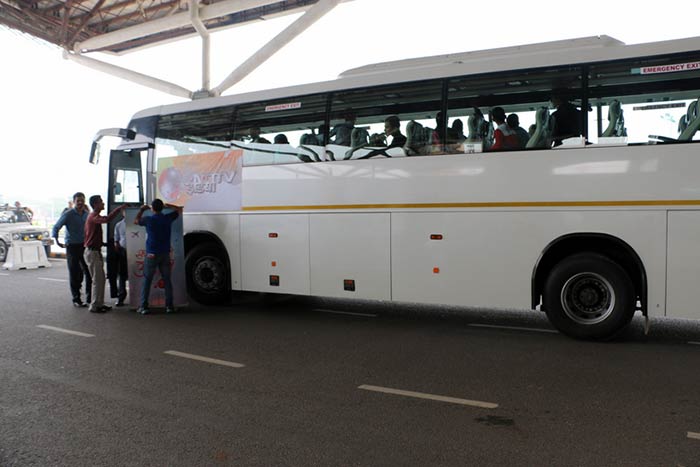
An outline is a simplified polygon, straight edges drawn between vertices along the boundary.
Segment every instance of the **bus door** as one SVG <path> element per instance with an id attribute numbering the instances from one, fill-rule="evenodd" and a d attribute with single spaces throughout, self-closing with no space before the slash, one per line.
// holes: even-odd
<path id="1" fill-rule="evenodd" d="M 109 213 L 114 209 L 126 204 L 131 207 L 141 207 L 144 203 L 144 188 L 142 168 L 142 160 L 148 156 L 148 149 L 144 148 L 124 150 L 110 150 L 109 167 L 107 210 L 104 214 Z M 117 223 L 123 219 L 120 215 L 106 226 L 107 232 L 107 275 L 109 279 L 111 296 L 115 299 L 117 292 L 118 256 L 114 246 L 114 229 Z"/>

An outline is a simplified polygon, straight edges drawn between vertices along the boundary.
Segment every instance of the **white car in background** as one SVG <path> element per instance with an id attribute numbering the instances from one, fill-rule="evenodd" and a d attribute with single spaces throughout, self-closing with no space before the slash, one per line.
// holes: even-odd
<path id="1" fill-rule="evenodd" d="M 42 242 L 48 258 L 53 241 L 50 236 L 50 232 L 44 228 L 34 226 L 29 222 L 15 222 L 15 217 L 12 211 L 0 211 L 0 264 L 5 263 L 9 249 L 11 245 L 26 241 L 32 241 L 37 240 Z"/>

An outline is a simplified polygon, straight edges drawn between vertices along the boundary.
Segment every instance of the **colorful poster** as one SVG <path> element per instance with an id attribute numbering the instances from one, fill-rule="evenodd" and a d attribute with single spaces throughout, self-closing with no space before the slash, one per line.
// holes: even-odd
<path id="1" fill-rule="evenodd" d="M 135 208 L 126 208 L 126 219 L 127 255 L 128 268 L 129 302 L 131 306 L 136 308 L 140 305 L 140 301 L 144 270 L 146 231 L 145 227 L 133 224 L 138 210 Z M 171 235 L 171 278 L 173 289 L 173 297 L 175 307 L 188 304 L 185 277 L 185 266 L 182 215 L 172 224 Z M 152 284 L 148 302 L 150 308 L 165 306 L 165 299 L 164 284 L 161 278 L 160 272 L 156 271 Z M 151 210 L 144 212 L 143 217 L 151 216 Z M 164 213 L 169 213 L 172 209 L 164 209 Z"/>
<path id="2" fill-rule="evenodd" d="M 242 150 L 228 150 L 224 151 L 163 158 L 158 160 L 157 192 L 156 197 L 168 203 L 185 207 L 185 212 L 201 212 L 232 211 L 241 210 Z"/>

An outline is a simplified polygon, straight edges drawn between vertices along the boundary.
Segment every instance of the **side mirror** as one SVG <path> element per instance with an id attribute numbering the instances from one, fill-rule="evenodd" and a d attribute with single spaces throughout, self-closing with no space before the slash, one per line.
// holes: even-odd
<path id="1" fill-rule="evenodd" d="M 120 182 L 116 182 L 114 186 L 114 195 L 117 196 L 121 195 L 122 193 L 122 186 Z"/>
<path id="2" fill-rule="evenodd" d="M 90 156 L 89 161 L 92 164 L 98 164 L 99 160 L 100 152 L 100 147 L 99 143 L 100 142 L 94 141 L 91 146 Z"/>

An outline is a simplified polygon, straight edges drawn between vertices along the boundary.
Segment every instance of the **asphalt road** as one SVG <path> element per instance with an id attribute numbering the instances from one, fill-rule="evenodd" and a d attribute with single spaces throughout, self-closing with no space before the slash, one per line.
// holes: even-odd
<path id="1" fill-rule="evenodd" d="M 650 335 L 644 336 L 641 318 L 615 343 L 579 342 L 553 332 L 542 315 L 535 312 L 497 311 L 303 298 L 280 300 L 246 295 L 227 308 L 191 306 L 172 316 L 161 313 L 143 316 L 122 308 L 102 315 L 71 307 L 64 261 L 52 260 L 52 269 L 0 271 L 0 466 L 665 466 L 700 466 L 700 322 L 653 320 Z"/>

